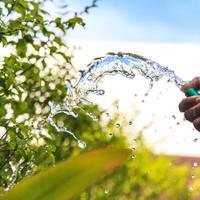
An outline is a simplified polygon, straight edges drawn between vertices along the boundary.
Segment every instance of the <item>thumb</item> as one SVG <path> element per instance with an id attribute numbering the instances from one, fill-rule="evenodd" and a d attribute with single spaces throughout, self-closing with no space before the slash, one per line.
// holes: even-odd
<path id="1" fill-rule="evenodd" d="M 182 86 L 181 91 L 183 91 L 184 93 L 188 90 L 186 89 L 193 88 L 194 88 L 198 90 L 200 89 L 200 77 L 196 77 L 190 81 L 186 83 Z"/>

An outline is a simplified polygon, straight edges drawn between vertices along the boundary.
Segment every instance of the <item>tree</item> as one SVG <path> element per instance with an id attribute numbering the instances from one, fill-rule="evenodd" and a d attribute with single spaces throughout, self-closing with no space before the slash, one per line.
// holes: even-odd
<path id="1" fill-rule="evenodd" d="M 55 138 L 56 141 L 63 140 L 59 143 L 65 143 L 70 138 L 63 134 L 58 133 L 51 127 L 47 125 L 45 129 L 46 133 L 42 135 L 37 133 L 38 124 L 45 120 L 48 115 L 49 109 L 48 102 L 52 101 L 57 103 L 62 101 L 67 92 L 65 82 L 68 79 L 73 77 L 75 70 L 71 62 L 72 55 L 64 39 L 69 29 L 74 29 L 77 25 L 86 26 L 83 20 L 80 16 L 88 12 L 91 8 L 96 7 L 97 0 L 93 0 L 92 4 L 79 13 L 74 13 L 74 16 L 70 17 L 64 16 L 67 14 L 59 14 L 60 12 L 66 13 L 67 5 L 60 5 L 56 7 L 58 13 L 56 17 L 52 17 L 45 8 L 46 3 L 56 4 L 52 1 L 40 0 L 36 1 L 16 0 L 6 0 L 1 2 L 0 17 L 0 36 L 1 48 L 11 52 L 1 58 L 0 85 L 0 121 L 2 133 L 0 143 L 0 183 L 1 187 L 6 188 L 11 186 L 25 176 L 33 172 L 36 166 L 44 166 L 52 164 L 62 156 L 54 157 L 57 151 L 51 139 Z M 72 147 L 76 145 L 72 142 Z"/>

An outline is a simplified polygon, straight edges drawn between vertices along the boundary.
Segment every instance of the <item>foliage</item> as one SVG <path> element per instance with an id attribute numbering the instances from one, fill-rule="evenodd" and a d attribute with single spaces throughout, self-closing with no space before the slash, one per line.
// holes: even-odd
<path id="1" fill-rule="evenodd" d="M 137 142 L 140 144 L 134 153 L 132 159 L 127 162 L 123 167 L 116 171 L 111 175 L 89 189 L 80 195 L 76 200 L 84 200 L 88 199 L 92 200 L 99 199 L 105 199 L 127 200 L 131 199 L 142 200 L 154 200 L 159 199 L 166 200 L 170 199 L 177 200 L 186 200 L 191 198 L 191 194 L 190 190 L 188 186 L 188 181 L 190 176 L 189 169 L 187 165 L 176 166 L 172 158 L 165 156 L 155 156 L 146 148 L 141 139 Z"/>
<path id="2" fill-rule="evenodd" d="M 51 1 L 41 0 L 35 1 L 27 0 L 7 0 L 1 1 L 0 18 L 0 41 L 3 48 L 8 54 L 1 57 L 0 86 L 0 120 L 1 128 L 5 133 L 1 135 L 0 146 L 0 187 L 7 188 L 35 170 L 39 170 L 39 166 L 46 166 L 54 164 L 59 159 L 67 158 L 76 144 L 70 142 L 71 138 L 63 134 L 57 138 L 58 133 L 51 127 L 47 126 L 44 130 L 46 134 L 38 134 L 38 124 L 43 122 L 46 118 L 49 112 L 48 101 L 61 102 L 66 95 L 66 89 L 65 82 L 68 78 L 72 78 L 75 71 L 71 63 L 72 55 L 68 48 L 64 38 L 68 31 L 78 25 L 84 26 L 85 25 L 80 15 L 87 13 L 92 8 L 96 6 L 96 0 L 93 1 L 91 5 L 84 9 L 80 14 L 76 13 L 72 16 L 67 17 L 59 14 L 61 12 L 66 12 L 67 6 L 63 5 L 58 7 Z M 52 3 L 57 13 L 56 16 L 51 16 L 46 9 L 46 3 Z M 57 142 L 60 145 L 65 143 L 66 150 L 71 150 L 63 156 L 55 146 Z M 86 120 L 85 124 L 90 123 Z M 70 143 L 69 147 L 66 143 Z M 57 153 L 60 156 L 56 157 Z"/>
<path id="3" fill-rule="evenodd" d="M 55 166 L 48 169 L 44 172 L 36 175 L 23 181 L 11 190 L 4 195 L 1 199 L 4 200 L 13 200 L 17 199 L 24 200 L 30 199 L 31 200 L 56 200 L 54 199 L 64 200 L 69 199 L 75 196 L 83 190 L 93 183 L 98 179 L 103 177 L 107 174 L 110 173 L 118 167 L 125 161 L 129 158 L 132 151 L 128 149 L 112 148 L 104 148 L 86 153 L 68 160 L 60 163 Z M 45 186 L 46 187 L 41 187 L 41 184 Z M 93 165 L 93 168 L 90 166 Z"/>
<path id="4" fill-rule="evenodd" d="M 74 75 L 76 71 L 72 64 L 72 60 L 73 54 L 68 47 L 65 37 L 69 31 L 79 26 L 86 26 L 81 16 L 88 13 L 90 9 L 96 7 L 97 0 L 93 0 L 91 6 L 88 6 L 78 13 L 70 14 L 67 5 L 56 6 L 56 3 L 50 0 L 5 0 L 0 2 L 0 42 L 5 54 L 1 56 L 0 85 L 0 120 L 1 130 L 5 131 L 0 137 L 0 186 L 2 189 L 8 189 L 28 175 L 32 175 L 58 162 L 75 156 L 86 151 L 101 147 L 109 146 L 126 147 L 128 146 L 126 139 L 123 135 L 123 129 L 114 129 L 113 126 L 118 118 L 117 116 L 106 124 L 101 125 L 102 115 L 97 106 L 90 108 L 98 117 L 99 123 L 94 122 L 79 110 L 79 116 L 76 120 L 61 114 L 54 119 L 60 124 L 65 125 L 76 134 L 78 138 L 85 141 L 88 146 L 84 149 L 77 148 L 77 143 L 68 135 L 64 133 L 59 133 L 52 127 L 46 123 L 43 132 L 38 131 L 39 125 L 44 122 L 49 113 L 48 101 L 52 101 L 59 104 L 65 97 L 67 92 L 65 84 L 67 79 L 73 79 Z M 154 157 L 149 150 L 144 147 L 144 144 L 140 144 L 135 152 L 135 159 L 130 160 L 127 164 L 117 171 L 97 184 L 94 184 L 77 198 L 82 200 L 91 199 L 118 199 L 116 200 L 136 199 L 140 200 L 147 199 L 190 199 L 189 191 L 187 186 L 188 178 L 188 167 L 184 166 L 175 166 L 169 158 L 161 156 Z M 46 3 L 51 3 L 55 6 L 54 14 L 48 12 L 45 8 Z M 114 132 L 113 137 L 108 137 L 108 132 Z"/>

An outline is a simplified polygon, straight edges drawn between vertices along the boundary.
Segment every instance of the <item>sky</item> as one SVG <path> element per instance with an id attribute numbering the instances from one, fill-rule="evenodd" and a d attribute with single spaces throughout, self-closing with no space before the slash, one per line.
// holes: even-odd
<path id="1" fill-rule="evenodd" d="M 107 41 L 155 42 L 167 42 L 190 43 L 200 43 L 200 1 L 196 0 L 185 1 L 183 0 L 102 0 L 98 2 L 98 8 L 92 9 L 89 15 L 83 16 L 87 24 L 85 30 L 80 31 L 79 29 L 69 37 L 75 39 L 90 40 Z M 82 7 L 89 4 L 90 0 L 74 0 L 68 2 L 70 10 L 81 10 Z"/>

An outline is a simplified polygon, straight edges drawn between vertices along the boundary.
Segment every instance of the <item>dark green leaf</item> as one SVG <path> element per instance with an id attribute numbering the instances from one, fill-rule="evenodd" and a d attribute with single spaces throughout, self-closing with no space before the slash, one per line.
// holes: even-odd
<path id="1" fill-rule="evenodd" d="M 20 39 L 18 42 L 17 46 L 16 47 L 17 52 L 18 56 L 25 57 L 26 56 L 27 48 L 27 43 L 25 39 Z"/>
<path id="2" fill-rule="evenodd" d="M 67 25 L 67 29 L 71 29 L 69 28 L 74 29 L 77 24 L 78 24 L 84 27 L 85 25 L 85 24 L 82 18 L 78 17 L 76 17 L 69 19 L 66 23 Z"/>

